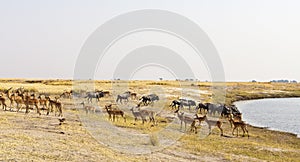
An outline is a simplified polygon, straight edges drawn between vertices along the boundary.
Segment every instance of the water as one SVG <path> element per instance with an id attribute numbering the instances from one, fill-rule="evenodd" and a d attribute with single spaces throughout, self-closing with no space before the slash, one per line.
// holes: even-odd
<path id="1" fill-rule="evenodd" d="M 243 114 L 243 120 L 250 124 L 254 126 L 263 127 L 267 127 L 272 130 L 276 130 L 293 133 L 300 137 L 300 98 L 282 98 L 280 99 L 265 99 L 248 101 L 244 101 L 236 102 L 236 105 Z"/>

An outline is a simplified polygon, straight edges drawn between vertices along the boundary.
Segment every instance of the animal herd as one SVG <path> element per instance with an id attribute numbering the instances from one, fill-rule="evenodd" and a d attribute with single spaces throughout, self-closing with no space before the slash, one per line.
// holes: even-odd
<path id="1" fill-rule="evenodd" d="M 181 125 L 181 130 L 184 123 L 186 129 L 187 125 L 190 125 L 190 131 L 197 133 L 198 131 L 197 129 L 200 127 L 202 122 L 207 123 L 210 135 L 213 126 L 216 126 L 220 131 L 221 136 L 224 135 L 222 126 L 223 122 L 219 120 L 214 120 L 208 119 L 208 116 L 214 117 L 219 116 L 227 118 L 230 125 L 232 129 L 232 133 L 234 136 L 234 132 L 237 131 L 236 135 L 238 136 L 238 128 L 241 128 L 243 132 L 243 137 L 247 132 L 247 136 L 249 137 L 247 125 L 242 119 L 242 115 L 238 109 L 235 105 L 229 105 L 209 103 L 198 103 L 191 99 L 179 98 L 178 100 L 174 100 L 170 103 L 169 107 L 176 110 L 174 112 L 177 116 L 180 121 Z M 151 94 L 147 95 L 143 95 L 140 97 L 136 106 L 130 108 L 129 110 L 134 118 L 136 122 L 139 118 L 143 125 L 147 120 L 157 126 L 156 115 L 157 117 L 157 112 L 149 109 L 149 105 L 154 106 L 155 101 L 159 101 L 159 96 L 155 94 Z M 137 99 L 137 94 L 129 91 L 125 91 L 124 93 L 117 95 L 115 103 L 109 103 L 105 106 L 105 110 L 108 114 L 110 120 L 114 121 L 117 116 L 124 118 L 124 122 L 126 122 L 126 118 L 125 116 L 126 112 L 118 108 L 118 104 L 125 104 L 129 102 L 129 99 Z M 194 112 L 194 116 L 188 115 L 184 110 L 186 106 L 188 112 Z M 87 114 L 89 110 L 86 108 Z M 203 115 L 199 117 L 199 113 Z M 143 108 L 144 105 L 147 108 Z M 102 94 L 98 96 L 103 96 Z"/>
<path id="2" fill-rule="evenodd" d="M 41 94 L 39 94 L 35 92 L 31 92 L 28 90 L 22 87 L 16 89 L 10 88 L 0 93 L 0 102 L 2 106 L 2 108 L 6 111 L 8 107 L 10 111 L 14 111 L 13 108 L 17 112 L 25 108 L 25 113 L 29 113 L 31 109 L 35 108 L 38 114 L 41 115 L 42 110 L 46 111 L 46 115 L 48 115 L 53 112 L 59 116 L 62 116 L 63 106 L 62 102 L 59 100 L 62 95 L 60 96 L 54 97 L 54 98 L 47 95 Z M 9 101 L 9 105 L 5 104 L 8 99 Z"/>
<path id="3" fill-rule="evenodd" d="M 212 130 L 212 126 L 217 126 L 220 131 L 220 135 L 223 136 L 224 134 L 223 135 L 222 121 L 218 120 L 209 120 L 207 115 L 212 116 L 219 116 L 225 118 L 227 118 L 230 125 L 232 129 L 232 133 L 234 136 L 234 131 L 236 130 L 237 131 L 236 135 L 238 136 L 238 128 L 241 128 L 243 132 L 243 137 L 247 133 L 248 139 L 249 137 L 249 132 L 248 134 L 247 124 L 243 121 L 242 120 L 242 114 L 235 105 L 230 105 L 230 106 L 222 104 L 205 103 L 201 103 L 201 102 L 196 105 L 195 101 L 191 100 L 183 99 L 181 99 L 177 100 L 173 100 L 170 105 L 169 107 L 176 108 L 178 109 L 175 112 L 180 120 L 181 122 L 181 130 L 183 122 L 185 126 L 185 131 L 186 129 L 186 125 L 190 123 L 190 131 L 197 133 L 197 129 L 201 124 L 202 122 L 206 122 L 208 126 L 209 132 L 210 135 Z M 184 114 L 186 113 L 184 112 L 179 112 L 183 107 L 184 106 L 188 106 L 189 110 L 191 109 L 191 106 L 195 106 L 195 111 L 194 117 L 189 116 Z M 199 113 L 204 115 L 199 117 Z"/>
<path id="4" fill-rule="evenodd" d="M 213 117 L 220 116 L 227 119 L 232 129 L 232 133 L 234 136 L 234 131 L 237 131 L 236 135 L 238 136 L 238 129 L 241 128 L 243 132 L 243 136 L 247 133 L 249 139 L 249 135 L 246 123 L 242 119 L 242 115 L 234 105 L 229 105 L 209 103 L 197 103 L 193 99 L 178 98 L 180 99 L 171 101 L 170 106 L 174 114 L 180 121 L 182 130 L 183 123 L 186 131 L 187 125 L 190 126 L 190 132 L 198 133 L 198 128 L 203 126 L 204 121 L 208 126 L 210 135 L 212 130 L 212 126 L 216 126 L 220 131 L 220 135 L 223 136 L 223 121 L 208 119 L 208 117 Z M 35 109 L 40 116 L 43 109 L 46 115 L 49 115 L 54 112 L 55 116 L 63 116 L 63 103 L 61 102 L 61 98 L 71 99 L 74 96 L 73 91 L 65 91 L 59 95 L 52 97 L 48 95 L 35 92 L 31 92 L 21 87 L 16 89 L 10 88 L 0 93 L 0 103 L 5 111 L 9 108 L 9 110 L 18 112 L 25 108 L 25 113 L 29 113 L 30 110 Z M 154 126 L 158 124 L 156 118 L 157 112 L 152 109 L 149 109 L 149 106 L 154 106 L 155 102 L 159 101 L 160 97 L 156 94 L 143 95 L 137 99 L 138 94 L 130 91 L 125 91 L 125 92 L 116 96 L 116 100 L 105 105 L 103 110 L 108 114 L 108 119 L 114 122 L 120 117 L 126 122 L 126 117 L 127 113 L 131 113 L 135 121 L 140 119 L 143 125 L 148 120 Z M 97 90 L 92 92 L 86 92 L 81 98 L 82 102 L 80 103 L 87 114 L 96 112 L 96 107 L 89 105 L 94 101 L 99 102 L 102 97 L 111 96 L 111 92 L 102 90 L 100 91 Z M 131 107 L 126 111 L 119 109 L 119 104 L 127 104 L 129 100 L 133 100 L 137 101 L 136 106 Z M 7 100 L 9 101 L 9 105 L 7 105 Z"/>

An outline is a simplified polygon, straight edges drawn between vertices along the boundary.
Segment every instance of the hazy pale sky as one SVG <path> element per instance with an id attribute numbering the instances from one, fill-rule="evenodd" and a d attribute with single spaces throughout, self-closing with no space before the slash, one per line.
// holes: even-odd
<path id="1" fill-rule="evenodd" d="M 29 0 L 0 0 L 0 53 L 1 57 L 0 78 L 72 78 L 77 57 L 83 44 L 92 32 L 105 22 L 118 15 L 135 10 L 146 9 L 161 9 L 177 13 L 190 19 L 196 23 L 206 32 L 218 51 L 224 67 L 226 81 L 248 81 L 253 79 L 265 81 L 276 79 L 293 79 L 300 80 L 300 45 L 300 1 L 296 0 L 250 0 L 246 1 L 236 0 L 208 0 L 204 1 L 198 0 L 191 1 L 173 0 L 154 0 L 150 1 L 142 0 L 106 0 L 79 0 L 53 0 L 49 1 Z M 135 73 L 137 78 L 151 78 L 145 74 L 146 68 Z M 208 75 L 202 70 L 198 71 L 203 71 L 203 75 L 199 74 L 199 79 L 206 80 Z M 162 70 L 160 74 L 168 79 L 168 71 Z M 96 75 L 99 79 L 112 79 L 105 75 Z M 157 72 L 152 79 L 157 79 Z"/>

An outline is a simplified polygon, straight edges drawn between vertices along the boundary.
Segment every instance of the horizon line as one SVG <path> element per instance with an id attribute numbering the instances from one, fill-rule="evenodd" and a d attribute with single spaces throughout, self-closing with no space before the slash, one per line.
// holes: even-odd
<path id="1" fill-rule="evenodd" d="M 163 80 L 157 79 L 151 79 L 153 80 L 145 79 L 135 79 L 131 80 L 113 79 L 83 79 L 65 78 L 0 78 L 0 81 L 17 80 L 24 80 L 31 81 L 29 80 L 36 81 L 52 81 L 56 80 L 65 81 L 174 81 L 193 82 L 205 82 L 209 83 L 210 82 L 215 83 L 219 83 L 238 82 L 249 82 L 256 83 L 254 82 L 261 83 L 266 83 L 271 82 L 276 83 L 276 81 L 280 83 L 291 83 L 298 82 L 297 80 L 293 79 L 271 79 L 267 81 L 263 80 L 254 80 L 256 79 L 250 80 L 234 80 L 216 81 L 206 80 L 192 79 L 194 80 L 186 79 L 161 79 Z M 287 82 L 279 82 L 281 81 L 289 81 Z"/>

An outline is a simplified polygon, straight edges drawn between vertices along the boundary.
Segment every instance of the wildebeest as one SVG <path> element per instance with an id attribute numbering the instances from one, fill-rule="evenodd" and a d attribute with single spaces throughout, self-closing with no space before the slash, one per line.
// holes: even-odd
<path id="1" fill-rule="evenodd" d="M 234 112 L 234 114 L 240 114 L 240 113 L 235 106 L 229 106 L 222 104 L 210 104 L 209 109 L 211 110 L 209 111 L 211 115 L 215 115 L 217 113 L 221 115 L 223 117 L 227 117 Z"/>
<path id="2" fill-rule="evenodd" d="M 230 106 L 232 113 L 234 116 L 237 115 L 241 115 L 241 113 L 235 105 L 231 105 L 233 106 Z"/>
<path id="3" fill-rule="evenodd" d="M 176 108 L 176 105 L 178 109 L 179 108 L 181 103 L 179 103 L 181 102 L 177 100 L 173 100 L 169 106 L 169 107 Z"/>
<path id="4" fill-rule="evenodd" d="M 206 103 L 206 106 L 208 110 L 208 113 L 211 115 L 215 115 L 216 113 L 221 114 L 221 113 L 223 109 L 224 105 L 220 104 Z"/>
<path id="5" fill-rule="evenodd" d="M 205 114 L 205 112 L 208 113 L 208 103 L 202 103 L 200 102 L 196 107 L 195 109 L 197 112 L 200 108 L 200 112 L 202 115 L 202 110 L 203 110 Z"/>
<path id="6" fill-rule="evenodd" d="M 230 115 L 237 116 L 241 116 L 241 113 L 235 105 L 231 105 L 227 106 L 224 106 L 221 114 L 222 117 L 230 117 Z"/>
<path id="7" fill-rule="evenodd" d="M 222 117 L 228 117 L 231 113 L 231 108 L 225 105 L 224 104 L 221 114 Z"/>
<path id="8" fill-rule="evenodd" d="M 180 107 L 183 108 L 183 106 L 188 106 L 189 108 L 190 111 L 191 106 L 196 106 L 196 102 L 192 100 L 186 99 L 179 99 L 180 103 Z"/>
<path id="9" fill-rule="evenodd" d="M 149 97 L 147 96 L 143 96 L 140 98 L 140 102 L 144 104 L 144 105 L 148 105 L 151 101 Z"/>
<path id="10" fill-rule="evenodd" d="M 154 94 L 149 94 L 148 97 L 150 98 L 151 102 L 158 101 L 159 99 L 158 95 Z"/>
<path id="11" fill-rule="evenodd" d="M 159 97 L 155 94 L 148 94 L 150 95 L 143 96 L 140 98 L 141 102 L 145 105 L 150 105 L 148 104 L 155 102 L 153 101 L 158 101 L 159 99 Z"/>
<path id="12" fill-rule="evenodd" d="M 118 102 L 122 103 L 122 100 L 126 100 L 124 101 L 128 102 L 128 98 L 130 97 L 131 93 L 130 91 L 128 91 L 124 92 L 124 93 L 117 96 L 116 102 Z"/>
<path id="13" fill-rule="evenodd" d="M 92 99 L 95 98 L 97 102 L 98 100 L 99 102 L 99 98 L 104 97 L 104 95 L 102 91 L 97 91 L 95 92 L 87 92 L 86 95 L 88 95 L 84 98 L 87 98 L 88 102 L 92 102 Z"/>

